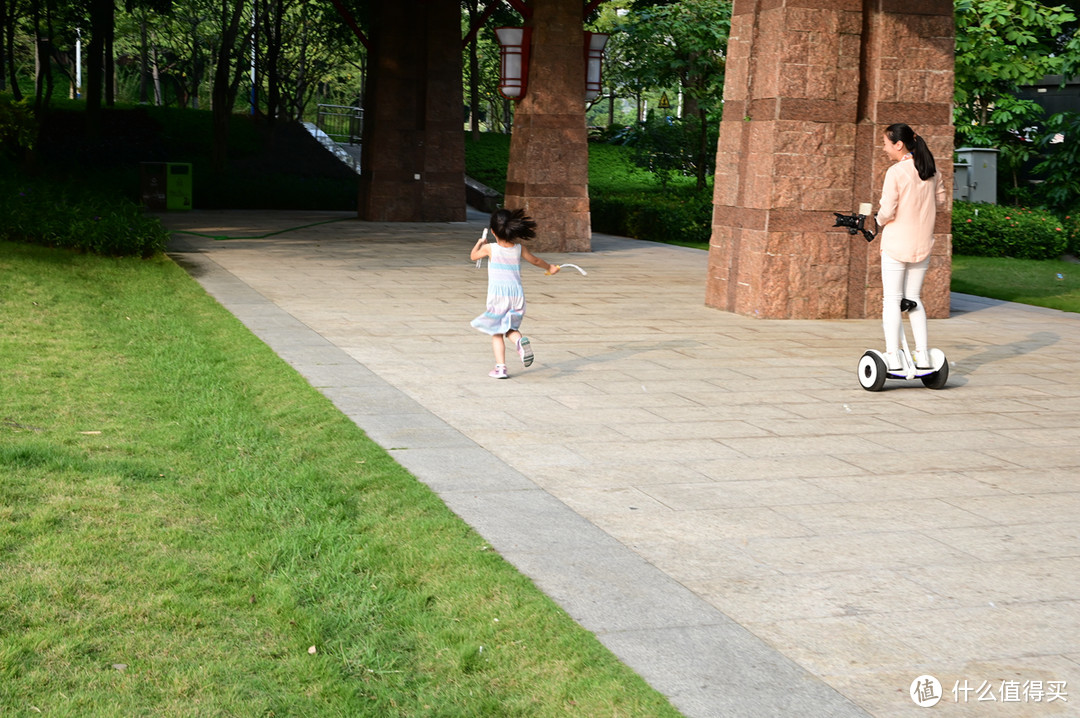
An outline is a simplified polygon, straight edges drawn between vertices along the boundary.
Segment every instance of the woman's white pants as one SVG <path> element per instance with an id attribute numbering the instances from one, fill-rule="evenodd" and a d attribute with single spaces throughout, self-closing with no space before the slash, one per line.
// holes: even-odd
<path id="1" fill-rule="evenodd" d="M 929 263 L 929 257 L 918 263 L 906 263 L 895 260 L 882 252 L 881 259 L 881 266 L 883 293 L 883 326 L 887 353 L 894 354 L 898 350 L 901 342 L 902 318 L 900 304 L 902 297 L 915 302 L 917 306 L 908 312 L 917 351 L 928 349 L 927 326 L 927 316 L 920 297 L 921 289 Z"/>

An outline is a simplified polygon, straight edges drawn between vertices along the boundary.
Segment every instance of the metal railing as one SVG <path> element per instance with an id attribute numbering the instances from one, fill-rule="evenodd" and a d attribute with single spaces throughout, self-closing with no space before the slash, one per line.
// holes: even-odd
<path id="1" fill-rule="evenodd" d="M 360 144 L 363 132 L 363 125 L 364 109 L 359 107 L 319 104 L 317 110 L 316 126 L 324 133 L 339 144 Z"/>

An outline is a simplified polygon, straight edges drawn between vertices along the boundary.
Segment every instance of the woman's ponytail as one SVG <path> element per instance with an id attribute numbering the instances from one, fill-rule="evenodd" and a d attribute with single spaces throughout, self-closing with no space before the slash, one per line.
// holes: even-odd
<path id="1" fill-rule="evenodd" d="M 921 136 L 915 135 L 914 140 L 914 145 L 911 149 L 914 163 L 920 178 L 925 181 L 934 176 L 936 172 L 936 164 L 933 156 L 925 141 Z"/>
<path id="2" fill-rule="evenodd" d="M 924 139 L 916 134 L 909 125 L 898 123 L 889 126 L 885 131 L 891 142 L 902 142 L 912 155 L 913 162 L 921 180 L 928 180 L 936 174 L 936 164 L 933 156 Z"/>

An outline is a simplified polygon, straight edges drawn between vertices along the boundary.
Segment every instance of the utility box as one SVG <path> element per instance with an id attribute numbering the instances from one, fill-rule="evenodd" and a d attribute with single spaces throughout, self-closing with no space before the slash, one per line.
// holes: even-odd
<path id="1" fill-rule="evenodd" d="M 954 180 L 954 199 L 962 199 L 970 202 L 996 204 L 997 198 L 997 162 L 999 150 L 991 148 L 978 148 L 967 147 L 956 149 L 957 162 L 954 166 L 956 173 Z M 959 165 L 963 165 L 967 168 L 961 172 Z"/>
<path id="2" fill-rule="evenodd" d="M 188 163 L 145 162 L 140 164 L 140 195 L 143 206 L 156 211 L 173 210 L 190 210 L 192 206 L 192 165 Z"/>
<path id="3" fill-rule="evenodd" d="M 954 165 L 954 184 L 953 197 L 954 201 L 969 201 L 970 186 L 969 173 L 970 166 L 966 163 L 957 161 Z"/>

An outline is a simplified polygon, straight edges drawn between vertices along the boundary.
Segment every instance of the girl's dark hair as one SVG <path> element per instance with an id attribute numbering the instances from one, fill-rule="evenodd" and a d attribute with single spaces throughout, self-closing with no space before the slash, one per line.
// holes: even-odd
<path id="1" fill-rule="evenodd" d="M 505 208 L 496 211 L 491 215 L 489 227 L 496 236 L 502 239 L 513 242 L 530 239 L 535 237 L 536 222 L 526 216 L 523 209 L 511 210 Z"/>
<path id="2" fill-rule="evenodd" d="M 921 180 L 927 180 L 934 176 L 936 172 L 935 160 L 924 139 L 916 134 L 911 127 L 903 123 L 895 123 L 886 128 L 885 133 L 891 142 L 902 142 L 911 154 L 915 166 Z"/>

